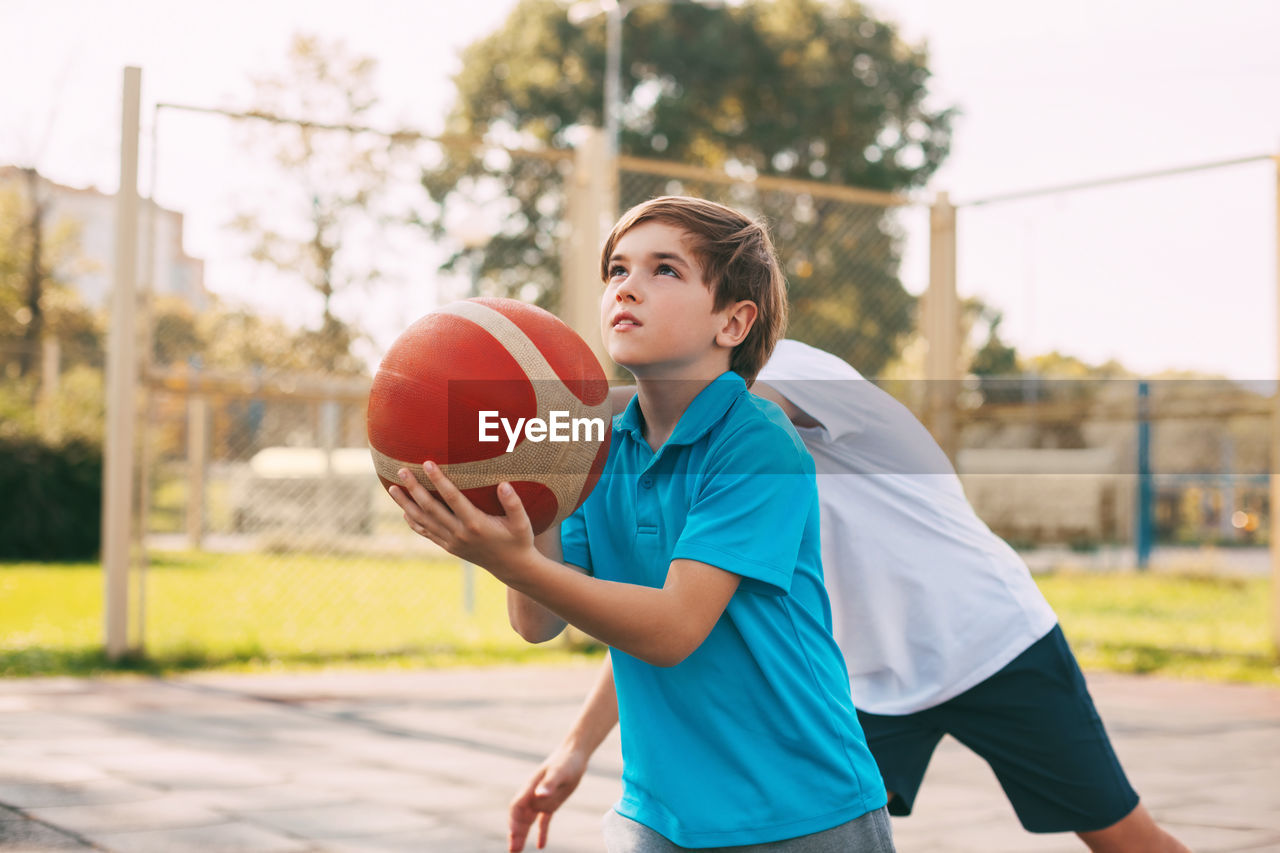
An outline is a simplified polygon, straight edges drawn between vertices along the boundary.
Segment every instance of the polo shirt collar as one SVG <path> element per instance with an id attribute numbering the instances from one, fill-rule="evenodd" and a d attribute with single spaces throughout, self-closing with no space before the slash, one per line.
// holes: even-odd
<path id="1" fill-rule="evenodd" d="M 694 443 L 707 433 L 723 416 L 733 401 L 746 391 L 746 384 L 742 377 L 729 369 L 711 381 L 691 402 L 680 418 L 672 434 L 664 445 L 685 445 Z M 631 400 L 621 416 L 618 425 L 619 431 L 629 433 L 638 441 L 644 441 L 644 422 L 637 393 Z"/>

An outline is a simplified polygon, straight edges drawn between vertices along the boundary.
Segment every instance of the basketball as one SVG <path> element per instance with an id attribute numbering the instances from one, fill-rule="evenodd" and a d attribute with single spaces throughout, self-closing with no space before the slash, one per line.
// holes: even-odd
<path id="1" fill-rule="evenodd" d="M 504 514 L 495 487 L 509 481 L 522 501 L 536 534 L 562 521 L 584 501 L 597 482 L 607 457 L 611 426 L 608 381 L 593 351 L 569 326 L 545 310 L 516 300 L 481 297 L 451 303 L 417 320 L 393 342 L 373 379 L 367 410 L 368 438 L 377 474 L 384 488 L 397 483 L 397 472 L 405 467 L 431 490 L 421 463 L 432 460 L 479 509 L 494 515 Z"/>

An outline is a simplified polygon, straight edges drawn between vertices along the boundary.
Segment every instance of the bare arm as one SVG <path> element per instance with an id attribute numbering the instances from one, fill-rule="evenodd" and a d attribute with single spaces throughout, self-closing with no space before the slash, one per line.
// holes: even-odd
<path id="1" fill-rule="evenodd" d="M 454 554 L 486 569 L 503 583 L 604 643 L 657 666 L 674 666 L 695 650 L 709 634 L 737 588 L 740 576 L 697 561 L 681 559 L 671 562 L 663 588 L 607 581 L 587 576 L 542 554 L 534 546 L 532 529 L 518 496 L 508 483 L 499 487 L 498 496 L 506 515 L 493 517 L 476 508 L 433 463 L 423 466 L 434 488 L 448 506 L 441 505 L 405 468 L 401 473 L 401 484 L 391 490 L 412 529 Z"/>
<path id="2" fill-rule="evenodd" d="M 509 811 L 509 850 L 514 853 L 523 850 L 529 831 L 536 821 L 538 827 L 537 848 L 545 848 L 551 816 L 567 799 L 577 787 L 586 771 L 589 759 L 618 721 L 617 701 L 610 658 L 606 657 L 596 681 L 571 728 L 561 743 L 541 765 L 512 801 Z"/>
<path id="3" fill-rule="evenodd" d="M 544 607 L 602 642 L 656 666 L 673 666 L 684 660 L 705 640 L 736 590 L 740 576 L 694 560 L 680 559 L 671 562 L 663 588 L 600 580 L 586 576 L 543 558 L 542 562 L 525 564 L 509 572 L 493 572 L 500 580 L 541 603 Z"/>
<path id="4" fill-rule="evenodd" d="M 547 641 L 559 635 L 566 625 L 565 620 L 525 594 L 507 587 L 507 605 L 509 621 L 514 630 L 529 643 L 539 643 Z M 563 556 L 558 525 L 553 526 L 534 538 L 534 545 L 538 552 L 552 561 L 563 563 Z"/>
<path id="5" fill-rule="evenodd" d="M 563 743 L 565 747 L 589 757 L 599 746 L 618 722 L 618 709 L 611 657 L 606 656 L 599 675 Z"/>

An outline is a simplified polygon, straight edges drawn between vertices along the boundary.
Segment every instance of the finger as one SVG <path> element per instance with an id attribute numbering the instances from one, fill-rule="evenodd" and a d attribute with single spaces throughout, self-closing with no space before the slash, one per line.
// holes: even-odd
<path id="1" fill-rule="evenodd" d="M 533 822 L 533 810 L 525 806 L 514 805 L 510 811 L 508 840 L 510 853 L 519 853 L 524 847 L 529 830 Z"/>
<path id="2" fill-rule="evenodd" d="M 548 839 L 549 829 L 549 825 L 552 815 L 550 812 L 540 812 L 537 818 L 538 830 L 538 837 L 537 846 L 539 850 L 545 848 Z"/>
<path id="3" fill-rule="evenodd" d="M 404 487 L 397 485 L 390 485 L 388 488 L 388 493 L 402 509 L 405 513 L 407 517 L 411 515 L 415 516 L 420 512 L 420 508 L 413 498 Z"/>
<path id="4" fill-rule="evenodd" d="M 428 523 L 421 522 L 410 517 L 408 513 L 404 513 L 404 518 L 409 527 L 412 531 L 425 538 L 437 545 L 448 550 L 446 543 L 446 535 Z"/>
<path id="5" fill-rule="evenodd" d="M 463 517 L 480 512 L 471 502 L 433 462 L 427 460 L 422 466 L 424 472 L 427 476 L 438 495 L 456 516 Z"/>
<path id="6" fill-rule="evenodd" d="M 501 482 L 497 488 L 497 493 L 500 503 L 511 526 L 521 530 L 527 528 L 531 531 L 532 527 L 522 501 L 513 486 L 507 482 Z"/>
<path id="7" fill-rule="evenodd" d="M 388 488 L 388 492 L 391 496 L 402 509 L 404 520 L 413 531 L 422 535 L 426 535 L 425 530 L 427 519 L 422 510 L 407 493 L 401 487 L 393 485 Z"/>
<path id="8" fill-rule="evenodd" d="M 409 498 L 423 509 L 427 509 L 439 502 L 423 482 L 407 467 L 402 467 L 397 472 L 399 487 L 407 494 Z"/>
<path id="9" fill-rule="evenodd" d="M 439 529 L 449 532 L 457 532 L 454 515 L 431 491 L 418 480 L 408 468 L 402 468 L 397 472 L 401 482 L 399 488 L 409 495 L 410 505 L 400 504 L 408 511 L 412 511 L 416 519 L 433 521 Z"/>
<path id="10" fill-rule="evenodd" d="M 389 487 L 388 492 L 402 509 L 404 519 L 411 530 L 439 544 L 441 536 L 450 532 L 448 528 L 449 520 L 448 514 L 434 516 L 425 508 L 421 506 L 400 486 L 393 485 Z M 428 498 L 431 503 L 436 503 L 433 499 Z M 413 477 L 406 471 L 406 476 Z"/>

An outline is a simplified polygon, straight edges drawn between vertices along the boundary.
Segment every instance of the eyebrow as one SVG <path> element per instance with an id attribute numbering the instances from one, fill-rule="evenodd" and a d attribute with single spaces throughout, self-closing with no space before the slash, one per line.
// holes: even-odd
<path id="1" fill-rule="evenodd" d="M 673 261 L 687 268 L 691 266 L 689 261 L 683 256 L 678 253 L 670 252 L 661 251 L 650 253 L 647 257 L 652 260 Z M 618 261 L 626 261 L 628 257 L 621 253 L 616 252 L 609 257 L 609 264 Z"/>

